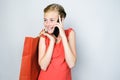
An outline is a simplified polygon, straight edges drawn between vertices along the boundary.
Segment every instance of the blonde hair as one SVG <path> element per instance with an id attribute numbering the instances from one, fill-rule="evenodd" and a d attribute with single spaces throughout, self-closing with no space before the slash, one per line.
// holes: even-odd
<path id="1" fill-rule="evenodd" d="M 61 18 L 65 18 L 66 17 L 66 13 L 63 7 L 59 4 L 56 4 L 54 3 L 49 5 L 44 9 L 44 13 L 51 11 L 57 11 L 61 17 Z"/>

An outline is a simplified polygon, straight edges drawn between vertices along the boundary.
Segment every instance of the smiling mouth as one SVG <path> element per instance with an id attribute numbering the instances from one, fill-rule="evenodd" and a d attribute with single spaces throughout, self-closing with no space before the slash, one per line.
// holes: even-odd
<path id="1" fill-rule="evenodd" d="M 47 30 L 46 31 L 50 32 L 50 33 L 54 31 L 54 27 L 49 27 L 45 29 Z"/>

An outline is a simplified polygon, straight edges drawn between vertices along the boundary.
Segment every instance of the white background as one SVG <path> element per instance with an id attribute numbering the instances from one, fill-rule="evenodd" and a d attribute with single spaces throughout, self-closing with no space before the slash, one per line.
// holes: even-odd
<path id="1" fill-rule="evenodd" d="M 19 76 L 21 61 L 22 52 L 23 48 L 24 40 L 25 36 L 37 36 L 42 28 L 43 28 L 43 10 L 48 4 L 53 3 L 58 3 L 62 5 L 65 9 L 67 13 L 67 16 L 65 22 L 65 28 L 71 27 L 75 30 L 76 34 L 77 57 L 77 62 L 76 66 L 72 69 L 72 74 L 73 80 L 120 80 L 120 0 L 55 0 L 4 0 L 0 0 L 0 80 L 19 80 Z"/>

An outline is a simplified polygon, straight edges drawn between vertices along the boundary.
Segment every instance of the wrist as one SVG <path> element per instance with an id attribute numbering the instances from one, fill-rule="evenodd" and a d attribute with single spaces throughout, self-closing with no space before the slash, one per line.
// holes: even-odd
<path id="1" fill-rule="evenodd" d="M 67 40 L 65 33 L 64 35 L 61 36 L 61 37 L 63 41 Z"/>
<path id="2" fill-rule="evenodd" d="M 66 35 L 64 31 L 61 35 L 61 36 L 63 39 L 66 38 Z"/>
<path id="3" fill-rule="evenodd" d="M 50 43 L 53 44 L 55 43 L 55 40 L 50 40 Z"/>
<path id="4" fill-rule="evenodd" d="M 61 34 L 62 39 L 63 38 L 66 37 L 64 30 Z"/>

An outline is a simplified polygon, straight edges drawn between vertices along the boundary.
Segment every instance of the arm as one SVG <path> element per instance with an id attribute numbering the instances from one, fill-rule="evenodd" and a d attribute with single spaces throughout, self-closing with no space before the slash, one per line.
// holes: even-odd
<path id="1" fill-rule="evenodd" d="M 63 44 L 65 53 L 65 58 L 67 63 L 70 68 L 74 67 L 76 62 L 76 51 L 75 38 L 75 32 L 72 30 L 69 35 L 68 40 L 67 39 L 65 33 L 64 34 L 62 37 Z"/>
<path id="2" fill-rule="evenodd" d="M 46 51 L 45 38 L 41 37 L 40 36 L 39 46 L 39 50 L 38 61 L 41 68 L 41 69 L 45 71 L 49 65 L 49 64 L 51 60 L 53 50 L 54 46 L 54 41 L 50 40 L 50 43 Z M 48 33 L 47 36 L 49 36 Z"/>
<path id="3" fill-rule="evenodd" d="M 64 22 L 64 18 L 62 18 L 62 21 L 59 14 L 59 23 L 56 24 L 56 26 L 58 26 L 60 32 L 60 36 L 61 36 L 64 48 L 65 54 L 65 59 L 69 67 L 70 68 L 74 67 L 76 62 L 76 49 L 75 36 L 75 32 L 72 30 L 69 35 L 68 40 L 67 39 L 63 28 L 64 24 L 63 26 Z"/>

